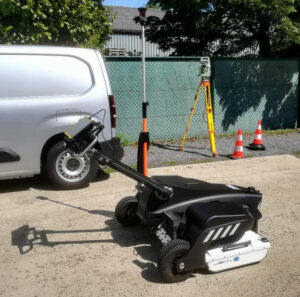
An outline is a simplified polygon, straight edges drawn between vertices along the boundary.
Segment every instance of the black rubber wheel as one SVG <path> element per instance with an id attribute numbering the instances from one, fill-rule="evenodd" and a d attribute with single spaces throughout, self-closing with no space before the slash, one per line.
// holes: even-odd
<path id="1" fill-rule="evenodd" d="M 98 161 L 85 155 L 83 157 L 77 158 L 72 157 L 65 148 L 65 141 L 60 141 L 51 147 L 47 153 L 45 165 L 46 173 L 50 181 L 56 186 L 63 189 L 75 189 L 87 186 L 95 177 L 97 173 L 99 168 Z"/>
<path id="2" fill-rule="evenodd" d="M 185 280 L 191 276 L 192 272 L 181 272 L 177 271 L 176 266 L 176 260 L 182 257 L 187 254 L 190 249 L 190 244 L 186 240 L 177 239 L 169 242 L 161 249 L 158 260 L 158 268 L 162 277 L 166 282 L 170 283 L 181 282 Z"/>
<path id="3" fill-rule="evenodd" d="M 126 197 L 119 201 L 115 209 L 115 216 L 117 220 L 121 225 L 126 226 L 132 226 L 136 225 L 140 222 L 140 218 L 138 217 L 136 213 L 138 205 L 138 201 L 136 197 L 128 196 L 130 197 Z"/>

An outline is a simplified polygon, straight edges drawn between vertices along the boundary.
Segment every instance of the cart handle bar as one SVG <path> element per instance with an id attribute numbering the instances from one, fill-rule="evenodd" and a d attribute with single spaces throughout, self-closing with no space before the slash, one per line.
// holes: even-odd
<path id="1" fill-rule="evenodd" d="M 165 187 L 156 182 L 152 179 L 135 170 L 124 164 L 118 161 L 112 159 L 103 153 L 99 151 L 96 149 L 92 149 L 91 152 L 99 161 L 102 165 L 106 165 L 118 171 L 132 179 L 145 185 L 168 197 L 169 198 L 171 198 L 173 194 L 173 189 L 169 187 Z"/>

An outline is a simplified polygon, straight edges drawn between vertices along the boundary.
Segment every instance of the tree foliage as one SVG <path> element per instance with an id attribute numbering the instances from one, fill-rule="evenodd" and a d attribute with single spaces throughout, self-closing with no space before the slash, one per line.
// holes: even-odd
<path id="1" fill-rule="evenodd" d="M 291 19 L 293 23 L 296 27 L 298 31 L 298 34 L 296 34 L 296 38 L 294 40 L 290 40 L 290 44 L 289 46 L 282 49 L 277 52 L 277 55 L 283 57 L 300 57 L 300 33 L 299 35 L 300 29 L 300 0 L 295 0 L 295 7 L 296 11 L 290 15 L 290 19 Z"/>
<path id="2" fill-rule="evenodd" d="M 276 56 L 279 52 L 283 51 L 292 46 L 300 44 L 299 15 L 297 11 L 300 0 L 207 0 L 150 0 L 148 4 L 159 5 L 165 14 L 162 20 L 155 17 L 149 17 L 148 22 L 148 28 L 146 32 L 148 40 L 158 43 L 162 49 L 167 50 L 174 48 L 174 55 L 203 55 L 226 56 L 241 54 L 250 54 L 259 51 L 259 55 L 263 57 Z"/>
<path id="3" fill-rule="evenodd" d="M 73 46 L 85 46 L 97 48 L 101 48 L 109 36 L 112 30 L 112 25 L 110 19 L 110 11 L 102 6 L 102 0 L 27 0 L 0 0 L 0 43 L 9 44 L 43 44 L 41 45 L 53 44 Z"/>

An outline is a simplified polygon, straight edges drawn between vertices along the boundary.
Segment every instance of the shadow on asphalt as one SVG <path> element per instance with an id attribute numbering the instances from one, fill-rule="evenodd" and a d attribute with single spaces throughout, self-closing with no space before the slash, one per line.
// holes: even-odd
<path id="1" fill-rule="evenodd" d="M 58 188 L 52 185 L 45 175 L 38 175 L 31 178 L 14 179 L 6 180 L 0 180 L 0 194 L 3 193 L 26 191 L 32 188 L 34 189 L 52 191 L 67 191 Z M 95 179 L 92 183 L 100 181 L 106 180 L 111 176 L 108 174 L 101 170 L 100 169 Z"/>
<path id="2" fill-rule="evenodd" d="M 209 150 L 209 148 L 192 147 L 188 146 L 184 146 L 183 150 L 180 152 L 184 152 L 197 155 L 201 155 L 201 156 L 209 158 L 213 158 L 213 156 L 206 154 L 197 152 L 199 151 L 197 150 Z M 151 145 L 166 150 L 174 151 L 175 152 L 179 152 L 180 145 L 163 144 L 155 143 L 151 143 Z"/>
<path id="3" fill-rule="evenodd" d="M 27 225 L 24 225 L 11 232 L 11 244 L 19 249 L 20 254 L 26 254 L 32 251 L 38 252 L 37 247 L 47 247 L 52 248 L 59 245 L 95 244 L 104 243 L 116 243 L 122 247 L 134 247 L 134 254 L 138 257 L 132 262 L 142 270 L 141 274 L 144 279 L 150 282 L 161 283 L 162 280 L 156 267 L 157 256 L 161 246 L 160 242 L 154 238 L 149 229 L 149 226 L 141 224 L 134 227 L 123 227 L 114 219 L 114 212 L 105 210 L 91 210 L 75 206 L 41 196 L 37 196 L 36 199 L 58 204 L 63 206 L 77 209 L 91 214 L 104 216 L 110 218 L 105 221 L 106 227 L 101 229 L 64 230 L 53 230 L 43 229 Z M 104 232 L 110 232 L 112 239 L 89 239 L 89 237 L 94 238 Z M 83 234 L 84 239 L 78 241 L 78 234 Z M 72 233 L 74 236 L 74 240 L 72 240 Z M 58 236 L 60 240 L 55 240 Z"/>
<path id="4" fill-rule="evenodd" d="M 65 206 L 83 211 L 84 211 L 91 214 L 96 214 L 112 218 L 114 218 L 114 212 L 103 210 L 91 210 L 80 207 L 79 207 L 69 204 L 55 200 L 49 198 L 44 196 L 37 196 L 36 199 L 44 201 L 47 201 L 64 206 Z"/>
<path id="5" fill-rule="evenodd" d="M 188 146 L 184 146 L 184 149 L 181 151 L 184 152 L 192 154 L 199 155 L 200 155 L 204 157 L 209 158 L 209 160 L 216 160 L 216 157 L 213 157 L 210 153 L 210 155 L 197 152 L 192 150 L 210 150 L 210 148 L 197 148 Z M 167 150 L 175 151 L 179 152 L 179 149 L 180 145 L 161 144 L 157 143 L 152 143 L 152 145 Z M 232 159 L 232 155 L 226 154 L 218 154 L 217 152 L 217 157 L 227 158 L 228 159 Z"/>

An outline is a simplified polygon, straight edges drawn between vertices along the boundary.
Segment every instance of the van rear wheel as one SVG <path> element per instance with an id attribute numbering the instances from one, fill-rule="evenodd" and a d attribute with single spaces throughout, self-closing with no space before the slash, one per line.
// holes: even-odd
<path id="1" fill-rule="evenodd" d="M 75 189 L 86 186 L 94 179 L 98 171 L 98 161 L 86 155 L 82 157 L 74 157 L 69 154 L 65 147 L 65 142 L 61 141 L 52 146 L 49 150 L 47 154 L 46 161 L 46 173 L 50 181 L 56 186 L 63 189 Z"/>

